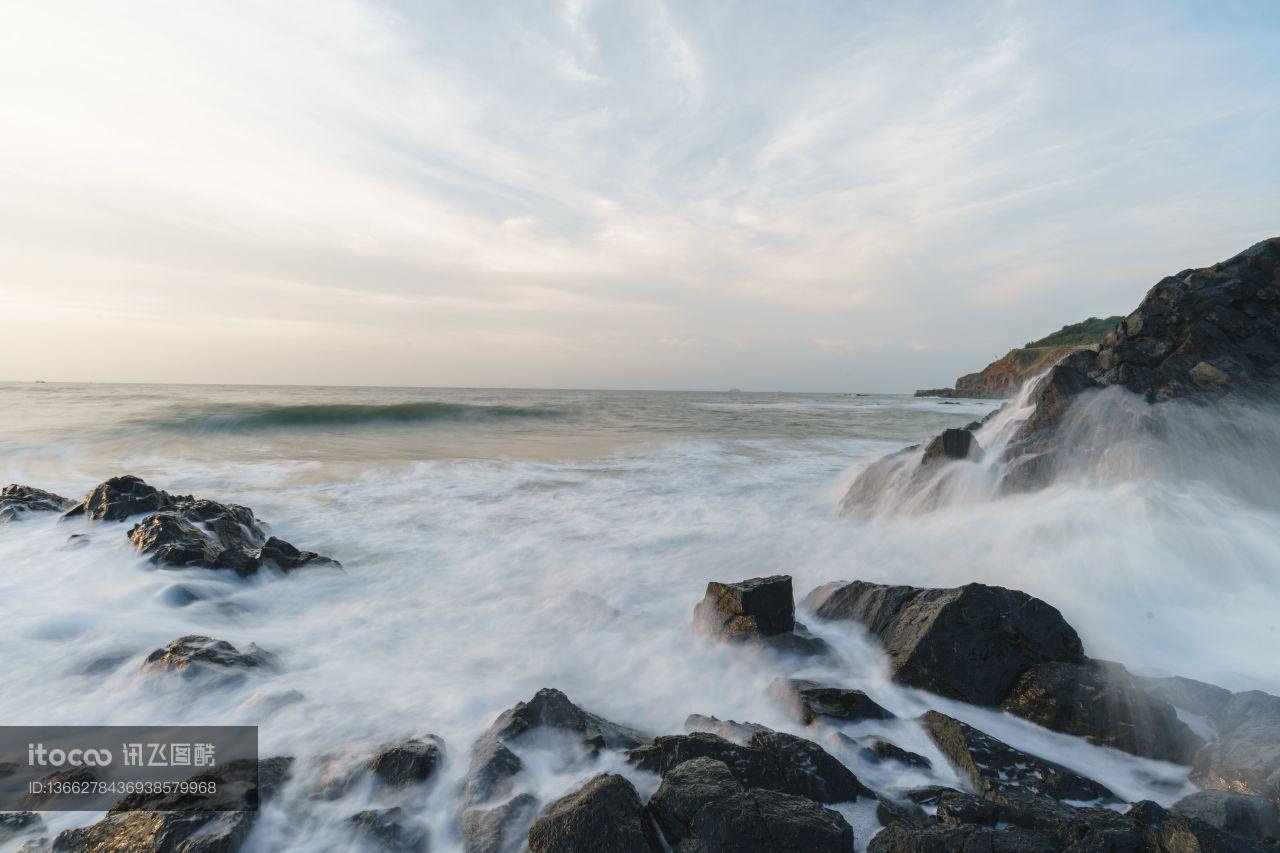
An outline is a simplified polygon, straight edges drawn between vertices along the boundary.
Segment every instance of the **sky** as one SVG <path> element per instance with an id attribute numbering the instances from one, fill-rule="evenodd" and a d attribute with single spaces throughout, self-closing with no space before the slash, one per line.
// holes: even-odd
<path id="1" fill-rule="evenodd" d="M 1162 276 L 1219 261 L 1280 230 L 1280 3 L 1257 2 L 744 2 L 635 0 L 418 3 L 363 0 L 131 0 L 122 3 L 0 0 L 0 341 L 0 379 L 445 386 L 891 391 L 946 385 L 1019 344 L 1086 317 L 1129 312 Z"/>

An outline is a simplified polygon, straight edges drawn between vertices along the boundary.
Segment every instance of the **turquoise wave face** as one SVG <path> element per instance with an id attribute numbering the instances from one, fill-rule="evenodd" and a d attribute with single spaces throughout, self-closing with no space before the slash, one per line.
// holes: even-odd
<path id="1" fill-rule="evenodd" d="M 562 409 L 505 405 L 484 405 L 431 401 L 385 404 L 339 404 L 263 405 L 241 404 L 186 408 L 156 420 L 154 425 L 174 429 L 200 431 L 243 431 L 279 428 L 300 429 L 311 427 L 410 424 L 438 421 L 471 422 L 520 419 L 557 418 L 566 414 Z"/>

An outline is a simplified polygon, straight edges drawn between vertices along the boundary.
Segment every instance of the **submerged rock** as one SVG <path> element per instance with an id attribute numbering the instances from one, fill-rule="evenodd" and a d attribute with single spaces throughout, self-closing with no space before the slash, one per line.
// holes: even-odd
<path id="1" fill-rule="evenodd" d="M 658 791 L 651 800 L 648 808 L 672 849 L 683 852 L 738 851 L 742 853 L 853 853 L 853 831 L 842 815 L 807 798 L 773 790 L 747 787 L 727 764 L 709 757 L 700 757 L 679 763 L 668 770 Z"/>
<path id="2" fill-rule="evenodd" d="M 59 495 L 26 485 L 10 484 L 0 490 L 0 523 L 15 521 L 20 519 L 26 514 L 32 512 L 55 512 L 67 509 L 73 502 Z"/>
<path id="3" fill-rule="evenodd" d="M 1052 661 L 1084 663 L 1081 639 L 1056 609 L 1042 601 L 1015 590 L 976 584 L 940 589 L 893 586 L 856 581 L 851 583 L 832 583 L 814 590 L 805 600 L 821 619 L 858 621 L 883 643 L 895 679 L 905 684 L 976 704 L 998 705 L 1023 671 L 1035 665 Z"/>
<path id="4" fill-rule="evenodd" d="M 774 730 L 760 724 L 747 722 L 740 723 L 732 720 L 720 720 L 713 716 L 707 716 L 696 714 L 691 714 L 686 718 L 684 727 L 687 732 L 703 732 L 713 734 L 730 741 L 744 745 L 757 733 L 770 733 Z"/>
<path id="5" fill-rule="evenodd" d="M 190 677 L 216 671 L 274 668 L 276 664 L 275 656 L 251 643 L 243 652 L 228 642 L 198 635 L 188 635 L 175 640 L 149 654 L 142 666 L 143 671 L 177 673 Z"/>
<path id="6" fill-rule="evenodd" d="M 1040 796 L 1061 800 L 1118 802 L 1116 796 L 1104 786 L 1062 766 L 1018 750 L 958 720 L 935 711 L 929 711 L 920 718 L 925 730 L 957 770 L 966 777 L 980 794 L 997 802 L 1025 801 Z"/>
<path id="7" fill-rule="evenodd" d="M 1179 719 L 1172 705 L 1139 689 L 1124 668 L 1118 664 L 1091 661 L 1086 663 L 1047 662 L 1030 668 L 1021 675 L 1002 704 L 1005 710 L 1055 731 L 1085 737 L 1093 742 L 1144 757 L 1189 764 L 1204 741 Z"/>
<path id="8" fill-rule="evenodd" d="M 32 811 L 23 811 L 19 812 L 0 812 L 0 844 L 5 843 L 22 835 L 28 835 L 43 831 L 44 824 L 40 815 Z"/>
<path id="9" fill-rule="evenodd" d="M 429 836 L 425 829 L 408 827 L 403 809 L 399 807 L 365 810 L 352 815 L 348 820 L 358 838 L 368 846 L 389 853 L 425 853 L 429 846 Z"/>
<path id="10" fill-rule="evenodd" d="M 429 735 L 423 738 L 413 738 L 386 744 L 379 748 L 369 761 L 368 768 L 376 779 L 387 786 L 398 787 L 421 783 L 430 780 L 444 760 L 444 741 L 437 736 Z"/>
<path id="11" fill-rule="evenodd" d="M 532 818 L 529 799 L 511 798 L 525 764 L 506 744 L 516 743 L 531 732 L 540 731 L 568 735 L 575 754 L 560 757 L 570 767 L 588 761 L 604 749 L 623 750 L 640 745 L 646 738 L 640 732 L 604 719 L 577 706 L 560 690 L 544 688 L 527 702 L 521 702 L 499 715 L 472 747 L 471 762 L 463 783 L 461 821 L 469 853 L 499 853 L 514 839 L 523 840 L 521 824 Z"/>
<path id="12" fill-rule="evenodd" d="M 872 764 L 878 764 L 888 760 L 910 767 L 926 770 L 932 768 L 932 762 L 924 756 L 907 750 L 881 737 L 871 736 L 853 738 L 841 732 L 836 732 L 832 734 L 836 743 L 856 753 L 860 759 Z"/>
<path id="13" fill-rule="evenodd" d="M 622 776 L 614 774 L 601 774 L 588 781 L 582 788 L 551 803 L 537 815 L 528 833 L 529 853 L 659 853 L 662 849 L 648 820 L 634 786 Z"/>
<path id="14" fill-rule="evenodd" d="M 778 678 L 771 684 L 771 693 L 782 701 L 794 718 L 807 725 L 811 723 L 820 716 L 847 721 L 892 719 L 894 715 L 876 703 L 864 691 L 826 686 L 807 680 Z"/>

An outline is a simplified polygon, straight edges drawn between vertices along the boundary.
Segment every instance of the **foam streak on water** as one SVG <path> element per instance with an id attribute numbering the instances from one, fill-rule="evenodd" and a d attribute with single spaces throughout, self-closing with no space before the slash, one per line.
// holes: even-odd
<path id="1" fill-rule="evenodd" d="M 0 722 L 12 724 L 260 722 L 263 754 L 311 755 L 418 734 L 437 733 L 449 743 L 448 779 L 422 804 L 440 849 L 452 848 L 451 785 L 465 770 L 468 744 L 501 710 L 549 685 L 605 717 L 655 733 L 677 733 L 690 712 L 753 721 L 799 733 L 767 694 L 777 674 L 812 675 L 865 689 L 890 709 L 909 715 L 937 706 L 1014 743 L 1092 774 L 1127 798 L 1175 799 L 1180 769 L 1130 758 L 990 712 L 956 706 L 888 683 L 875 646 L 849 626 L 806 622 L 840 649 L 846 662 L 820 670 L 709 644 L 690 632 L 691 611 L 709 581 L 789 572 L 799 596 L 833 578 L 944 584 L 981 580 L 1028 590 L 1056 605 L 1081 632 L 1088 652 L 1146 671 L 1179 672 L 1236 687 L 1280 688 L 1273 661 L 1279 598 L 1273 561 L 1280 541 L 1280 514 L 1269 498 L 1193 477 L 1126 476 L 1066 482 L 1038 495 L 950 503 L 930 513 L 848 519 L 836 513 L 842 494 L 858 468 L 885 452 L 981 417 L 995 405 L 849 396 L 63 386 L 0 386 L 0 476 L 75 496 L 112 474 L 137 473 L 160 488 L 249 505 L 284 539 L 339 558 L 346 568 L 238 581 L 200 572 L 156 569 L 138 558 L 124 535 L 130 525 L 33 518 L 0 528 L 0 658 L 5 665 Z M 142 655 L 190 632 L 259 645 L 281 656 L 282 673 L 205 694 L 137 673 Z M 346 421 L 262 429 L 174 430 L 175 416 L 273 404 L 288 406 L 399 406 L 425 403 L 537 411 L 539 416 Z M 297 786 L 259 822 L 254 849 L 324 849 L 359 803 L 301 804 Z M 956 780 L 913 722 L 846 726 L 853 735 L 874 730 L 936 759 L 937 775 L 905 778 L 842 755 L 872 786 Z M 562 792 L 574 779 L 547 765 L 538 777 L 546 798 Z M 178 583 L 198 585 L 208 599 L 177 608 L 170 593 Z M 268 714 L 263 698 L 292 690 L 306 698 Z M 82 675 L 85 665 L 105 658 L 123 662 L 106 675 Z M 65 547 L 70 532 L 89 532 L 88 547 Z M 91 816 L 51 817 L 54 830 Z M 655 781 L 626 769 L 643 790 Z"/>

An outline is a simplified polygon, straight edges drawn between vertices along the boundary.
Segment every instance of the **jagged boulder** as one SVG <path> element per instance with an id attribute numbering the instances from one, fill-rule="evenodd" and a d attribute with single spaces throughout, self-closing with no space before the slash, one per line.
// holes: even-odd
<path id="1" fill-rule="evenodd" d="M 1141 304 L 1100 344 L 1093 376 L 1105 384 L 1119 384 L 1152 400 L 1180 397 L 1216 399 L 1226 395 L 1272 394 L 1280 374 L 1280 238 L 1271 238 L 1211 267 L 1180 272 L 1157 283 L 1146 295 Z"/>
<path id="2" fill-rule="evenodd" d="M 110 479 L 93 488 L 81 502 L 67 511 L 63 517 L 85 516 L 91 520 L 122 520 L 132 515 L 154 512 L 170 508 L 180 502 L 191 502 L 192 496 L 174 496 L 153 487 L 134 475 L 124 475 Z"/>
<path id="3" fill-rule="evenodd" d="M 464 849 L 469 853 L 516 853 L 526 847 L 528 831 L 539 809 L 539 800 L 530 794 L 520 794 L 501 804 L 485 808 L 474 807 L 464 810 L 460 817 L 460 825 Z"/>
<path id="4" fill-rule="evenodd" d="M 529 853 L 659 853 L 662 848 L 647 817 L 634 786 L 624 777 L 614 774 L 600 774 L 588 781 L 582 788 L 551 803 L 538 814 L 528 833 Z"/>
<path id="5" fill-rule="evenodd" d="M 921 723 L 931 738 L 951 763 L 985 798 L 1000 802 L 1028 801 L 1036 797 L 1048 797 L 1056 800 L 1118 802 L 1118 798 L 1104 786 L 1060 765 L 1023 752 L 960 721 L 935 711 L 928 711 L 921 718 Z"/>
<path id="6" fill-rule="evenodd" d="M 435 735 L 428 735 L 422 738 L 411 738 L 382 745 L 369 760 L 368 769 L 379 782 L 390 787 L 400 787 L 425 782 L 432 778 L 444 761 L 445 749 L 443 740 Z"/>
<path id="7" fill-rule="evenodd" d="M 0 524 L 17 520 L 31 512 L 54 512 L 66 510 L 73 502 L 66 498 L 34 487 L 18 484 L 9 484 L 0 491 Z"/>
<path id="8" fill-rule="evenodd" d="M 694 609 L 694 625 L 715 637 L 732 641 L 757 643 L 782 651 L 808 655 L 825 653 L 829 650 L 825 642 L 809 635 L 796 620 L 791 576 L 779 575 L 729 583 L 714 581 L 709 583 L 703 600 Z"/>
<path id="9" fill-rule="evenodd" d="M 669 768 L 648 807 L 670 846 L 680 853 L 711 853 L 715 851 L 736 851 L 740 853 L 853 853 L 853 830 L 841 814 L 802 796 L 746 786 L 730 766 L 714 758 L 700 756 Z"/>
<path id="10" fill-rule="evenodd" d="M 660 737 L 628 752 L 628 760 L 641 769 L 662 775 L 686 761 L 696 758 L 711 758 L 723 763 L 745 787 L 779 791 L 823 803 L 847 802 L 876 796 L 849 769 L 814 742 L 785 733 L 766 731 L 753 733 L 746 745 L 737 744 L 716 735 L 704 732 Z"/>
<path id="11" fill-rule="evenodd" d="M 781 701 L 794 718 L 807 725 L 821 716 L 847 721 L 892 719 L 894 715 L 879 705 L 861 690 L 831 687 L 807 680 L 779 678 L 773 682 L 770 689 L 772 694 Z"/>
<path id="12" fill-rule="evenodd" d="M 883 643 L 895 679 L 908 685 L 977 704 L 999 705 L 1022 672 L 1037 664 L 1053 661 L 1084 663 L 1081 640 L 1057 609 L 1020 591 L 977 584 L 941 589 L 892 586 L 857 581 L 824 585 L 811 593 L 804 602 L 822 619 L 858 621 Z"/>
<path id="13" fill-rule="evenodd" d="M 1085 737 L 1094 742 L 1144 757 L 1189 764 L 1204 741 L 1179 719 L 1173 706 L 1137 687 L 1123 666 L 1109 662 L 1091 661 L 1081 664 L 1055 661 L 1038 664 L 1023 672 L 1001 705 L 1005 710 L 1055 731 Z"/>
<path id="14" fill-rule="evenodd" d="M 757 733 L 770 733 L 774 730 L 760 724 L 748 722 L 741 723 L 731 720 L 721 720 L 713 716 L 707 716 L 696 714 L 691 714 L 686 718 L 684 726 L 686 732 L 701 732 L 713 734 L 738 744 L 744 745 Z"/>
<path id="15" fill-rule="evenodd" d="M 198 635 L 189 635 L 177 639 L 149 654 L 142 665 L 142 671 L 176 673 L 188 677 L 194 677 L 212 673 L 224 673 L 238 670 L 271 669 L 276 666 L 275 656 L 251 643 L 242 651 L 228 642 Z"/>

